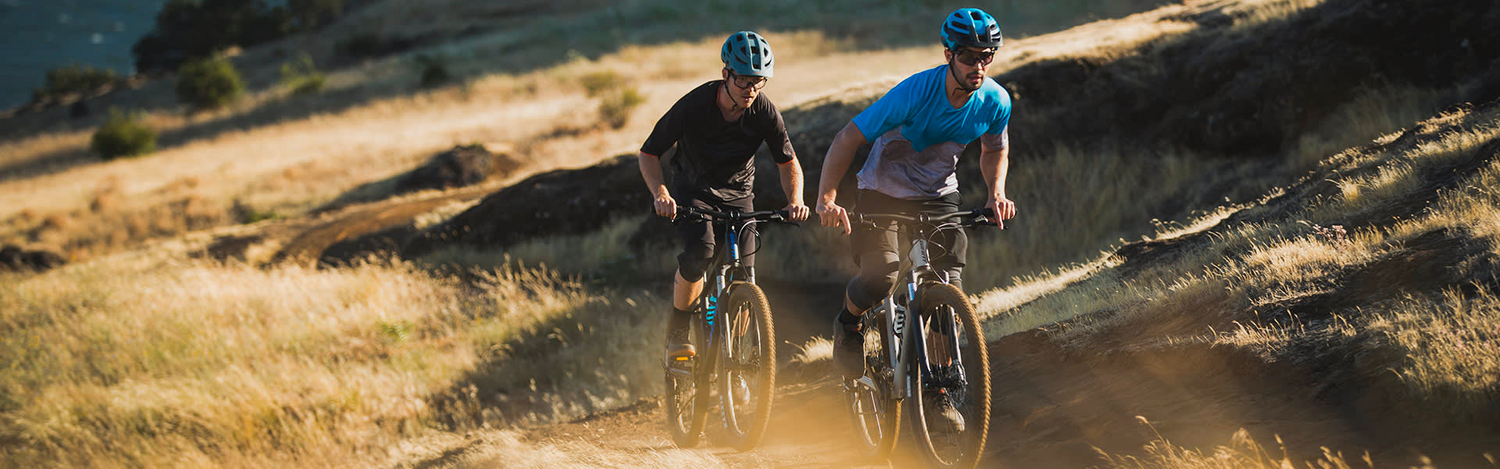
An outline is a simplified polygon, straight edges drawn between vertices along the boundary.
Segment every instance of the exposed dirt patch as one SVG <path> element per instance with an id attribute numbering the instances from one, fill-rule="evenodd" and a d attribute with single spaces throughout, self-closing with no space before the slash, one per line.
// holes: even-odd
<path id="1" fill-rule="evenodd" d="M 1182 253 L 1190 250 L 1205 241 L 1207 236 L 1206 232 L 1197 232 L 1174 238 L 1131 242 L 1117 249 L 1114 255 L 1122 259 L 1122 263 L 1116 269 L 1121 275 L 1128 276 L 1138 273 L 1142 269 L 1155 263 L 1170 262 Z"/>
<path id="2" fill-rule="evenodd" d="M 0 251 L 0 271 L 19 271 L 42 272 L 65 264 L 66 260 L 61 254 L 46 250 L 31 250 L 12 245 L 5 245 Z"/>
<path id="3" fill-rule="evenodd" d="M 493 153 L 480 144 L 456 147 L 433 156 L 428 162 L 403 176 L 396 183 L 396 193 L 405 193 L 425 189 L 446 189 L 476 184 L 492 177 L 504 178 L 514 171 L 520 168 L 522 164 L 506 153 Z"/>
<path id="4" fill-rule="evenodd" d="M 593 166 L 577 170 L 558 170 L 536 175 L 487 196 L 477 205 L 413 240 L 403 251 L 403 255 L 415 257 L 448 243 L 499 248 L 534 237 L 589 232 L 599 228 L 604 222 L 625 214 L 648 214 L 650 206 L 649 194 L 641 181 L 636 155 L 622 155 Z"/>
<path id="5" fill-rule="evenodd" d="M 413 200 L 394 200 L 347 207 L 334 213 L 323 215 L 326 221 L 309 228 L 289 240 L 271 262 L 292 262 L 310 265 L 317 263 L 332 264 L 342 263 L 376 253 L 382 248 L 402 245 L 414 235 L 416 230 L 409 228 L 416 217 L 451 203 L 475 199 L 490 188 L 477 186 Z M 361 239 L 353 244 L 339 244 L 346 241 Z M 364 236 L 379 232 L 373 238 Z"/>

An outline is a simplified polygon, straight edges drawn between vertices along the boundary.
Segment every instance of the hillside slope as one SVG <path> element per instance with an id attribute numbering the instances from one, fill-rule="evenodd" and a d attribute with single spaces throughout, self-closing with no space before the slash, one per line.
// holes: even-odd
<path id="1" fill-rule="evenodd" d="M 670 25 L 652 25 L 639 47 L 589 36 L 587 56 L 557 62 L 558 49 L 499 29 L 464 31 L 494 15 L 510 25 L 575 6 L 579 16 L 549 19 L 537 32 L 650 12 L 661 3 L 639 1 L 613 13 L 598 2 L 451 3 L 412 17 L 433 20 L 471 15 L 456 32 L 423 20 L 382 38 L 426 38 L 366 62 L 342 64 L 331 93 L 304 102 L 279 96 L 267 67 L 256 69 L 261 93 L 243 108 L 184 118 L 159 101 L 161 82 L 106 102 L 151 102 L 171 136 L 157 156 L 104 163 L 85 152 L 89 122 L 48 121 L 56 115 L 9 116 L 0 149 L 0 239 L 73 247 L 69 264 L 46 272 L 0 272 L 0 395 L 0 466 L 716 467 L 853 466 L 837 385 L 828 379 L 826 327 L 849 269 L 843 237 L 815 227 L 768 227 L 758 271 L 773 303 L 784 366 L 771 436 L 754 452 L 674 448 L 660 425 L 660 341 L 673 249 L 663 221 L 649 216 L 631 150 L 672 99 L 712 76 L 718 35 L 691 42 L 655 44 Z M 1488 32 L 1500 1 L 1217 0 L 1192 2 L 1008 42 L 994 71 L 1018 102 L 1011 188 L 1022 212 L 1006 231 L 975 230 L 968 279 L 989 335 L 996 400 L 987 463 L 1007 467 L 1274 467 L 1355 463 L 1368 451 L 1375 467 L 1488 467 L 1500 444 L 1500 238 L 1500 105 L 1495 104 L 1498 39 Z M 800 30 L 773 35 L 785 66 L 774 84 L 810 182 L 835 131 L 897 80 L 938 60 L 936 47 L 854 49 L 837 38 Z M 467 188 L 394 195 L 391 184 L 435 150 L 478 140 L 515 155 L 520 169 Z M 579 76 L 628 70 L 648 99 L 625 128 L 580 125 L 579 109 L 592 109 Z M 471 82 L 414 92 L 403 59 L 432 50 L 454 52 Z M 404 19 L 411 5 L 382 1 L 356 17 Z M 288 42 L 246 51 L 239 63 L 273 64 Z M 373 22 L 336 24 L 331 35 L 395 26 Z M 773 178 L 762 178 L 760 205 L 778 205 Z M 338 37 L 299 38 L 334 56 Z M 905 10 L 904 1 L 873 10 L 877 21 Z M 962 185 L 975 188 L 978 176 L 966 157 Z M 815 11 L 839 2 L 792 2 Z"/>

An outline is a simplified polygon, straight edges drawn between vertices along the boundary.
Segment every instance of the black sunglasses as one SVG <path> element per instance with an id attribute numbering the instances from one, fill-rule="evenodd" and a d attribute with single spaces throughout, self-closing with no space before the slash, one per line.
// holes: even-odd
<path id="1" fill-rule="evenodd" d="M 985 65 L 986 66 L 992 63 L 995 57 L 997 51 L 992 49 L 983 51 L 975 51 L 967 49 L 954 49 L 952 51 L 958 61 L 967 66 Z"/>

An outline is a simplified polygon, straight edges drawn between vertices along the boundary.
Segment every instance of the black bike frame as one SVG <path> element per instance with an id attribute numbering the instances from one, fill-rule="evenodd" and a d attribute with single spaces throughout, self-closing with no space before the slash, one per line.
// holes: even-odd
<path id="1" fill-rule="evenodd" d="M 754 251 L 742 255 L 739 242 L 748 230 L 753 237 L 759 234 L 752 229 L 755 224 L 771 221 L 784 221 L 787 215 L 785 211 L 725 212 L 688 207 L 682 207 L 678 213 L 690 215 L 703 215 L 710 218 L 710 223 L 725 225 L 725 241 L 716 251 L 711 270 L 714 275 L 712 285 L 706 285 L 699 299 L 704 305 L 706 352 L 712 355 L 719 331 L 717 317 L 718 300 L 728 293 L 730 286 L 737 282 L 755 284 L 754 268 L 741 265 L 743 256 L 754 255 Z"/>

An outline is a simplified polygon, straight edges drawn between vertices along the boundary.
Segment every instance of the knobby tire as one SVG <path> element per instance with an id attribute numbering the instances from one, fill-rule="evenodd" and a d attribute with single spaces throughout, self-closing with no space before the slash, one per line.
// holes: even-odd
<path id="1" fill-rule="evenodd" d="M 938 435 L 944 444 L 937 445 L 924 417 L 927 405 L 924 386 L 914 353 L 909 374 L 910 391 L 909 417 L 917 450 L 932 467 L 949 468 L 972 468 L 977 466 L 985 446 L 990 417 L 991 395 L 989 365 L 985 340 L 973 308 L 964 294 L 951 284 L 929 284 L 919 292 L 918 309 L 922 316 L 936 323 L 942 309 L 951 308 L 954 319 L 959 322 L 957 329 L 966 341 L 959 346 L 965 385 L 963 391 L 965 395 L 960 410 L 965 420 L 965 430 L 958 435 Z M 936 324 L 924 338 L 935 337 Z"/>
<path id="2" fill-rule="evenodd" d="M 719 341 L 722 347 L 718 355 L 718 369 L 720 406 L 726 445 L 744 452 L 754 448 L 762 438 L 769 423 L 776 377 L 775 331 L 768 302 L 764 293 L 758 286 L 748 283 L 740 283 L 733 286 L 722 308 L 727 340 Z M 748 401 L 736 406 L 738 387 L 734 381 L 742 377 L 748 386 Z"/>

